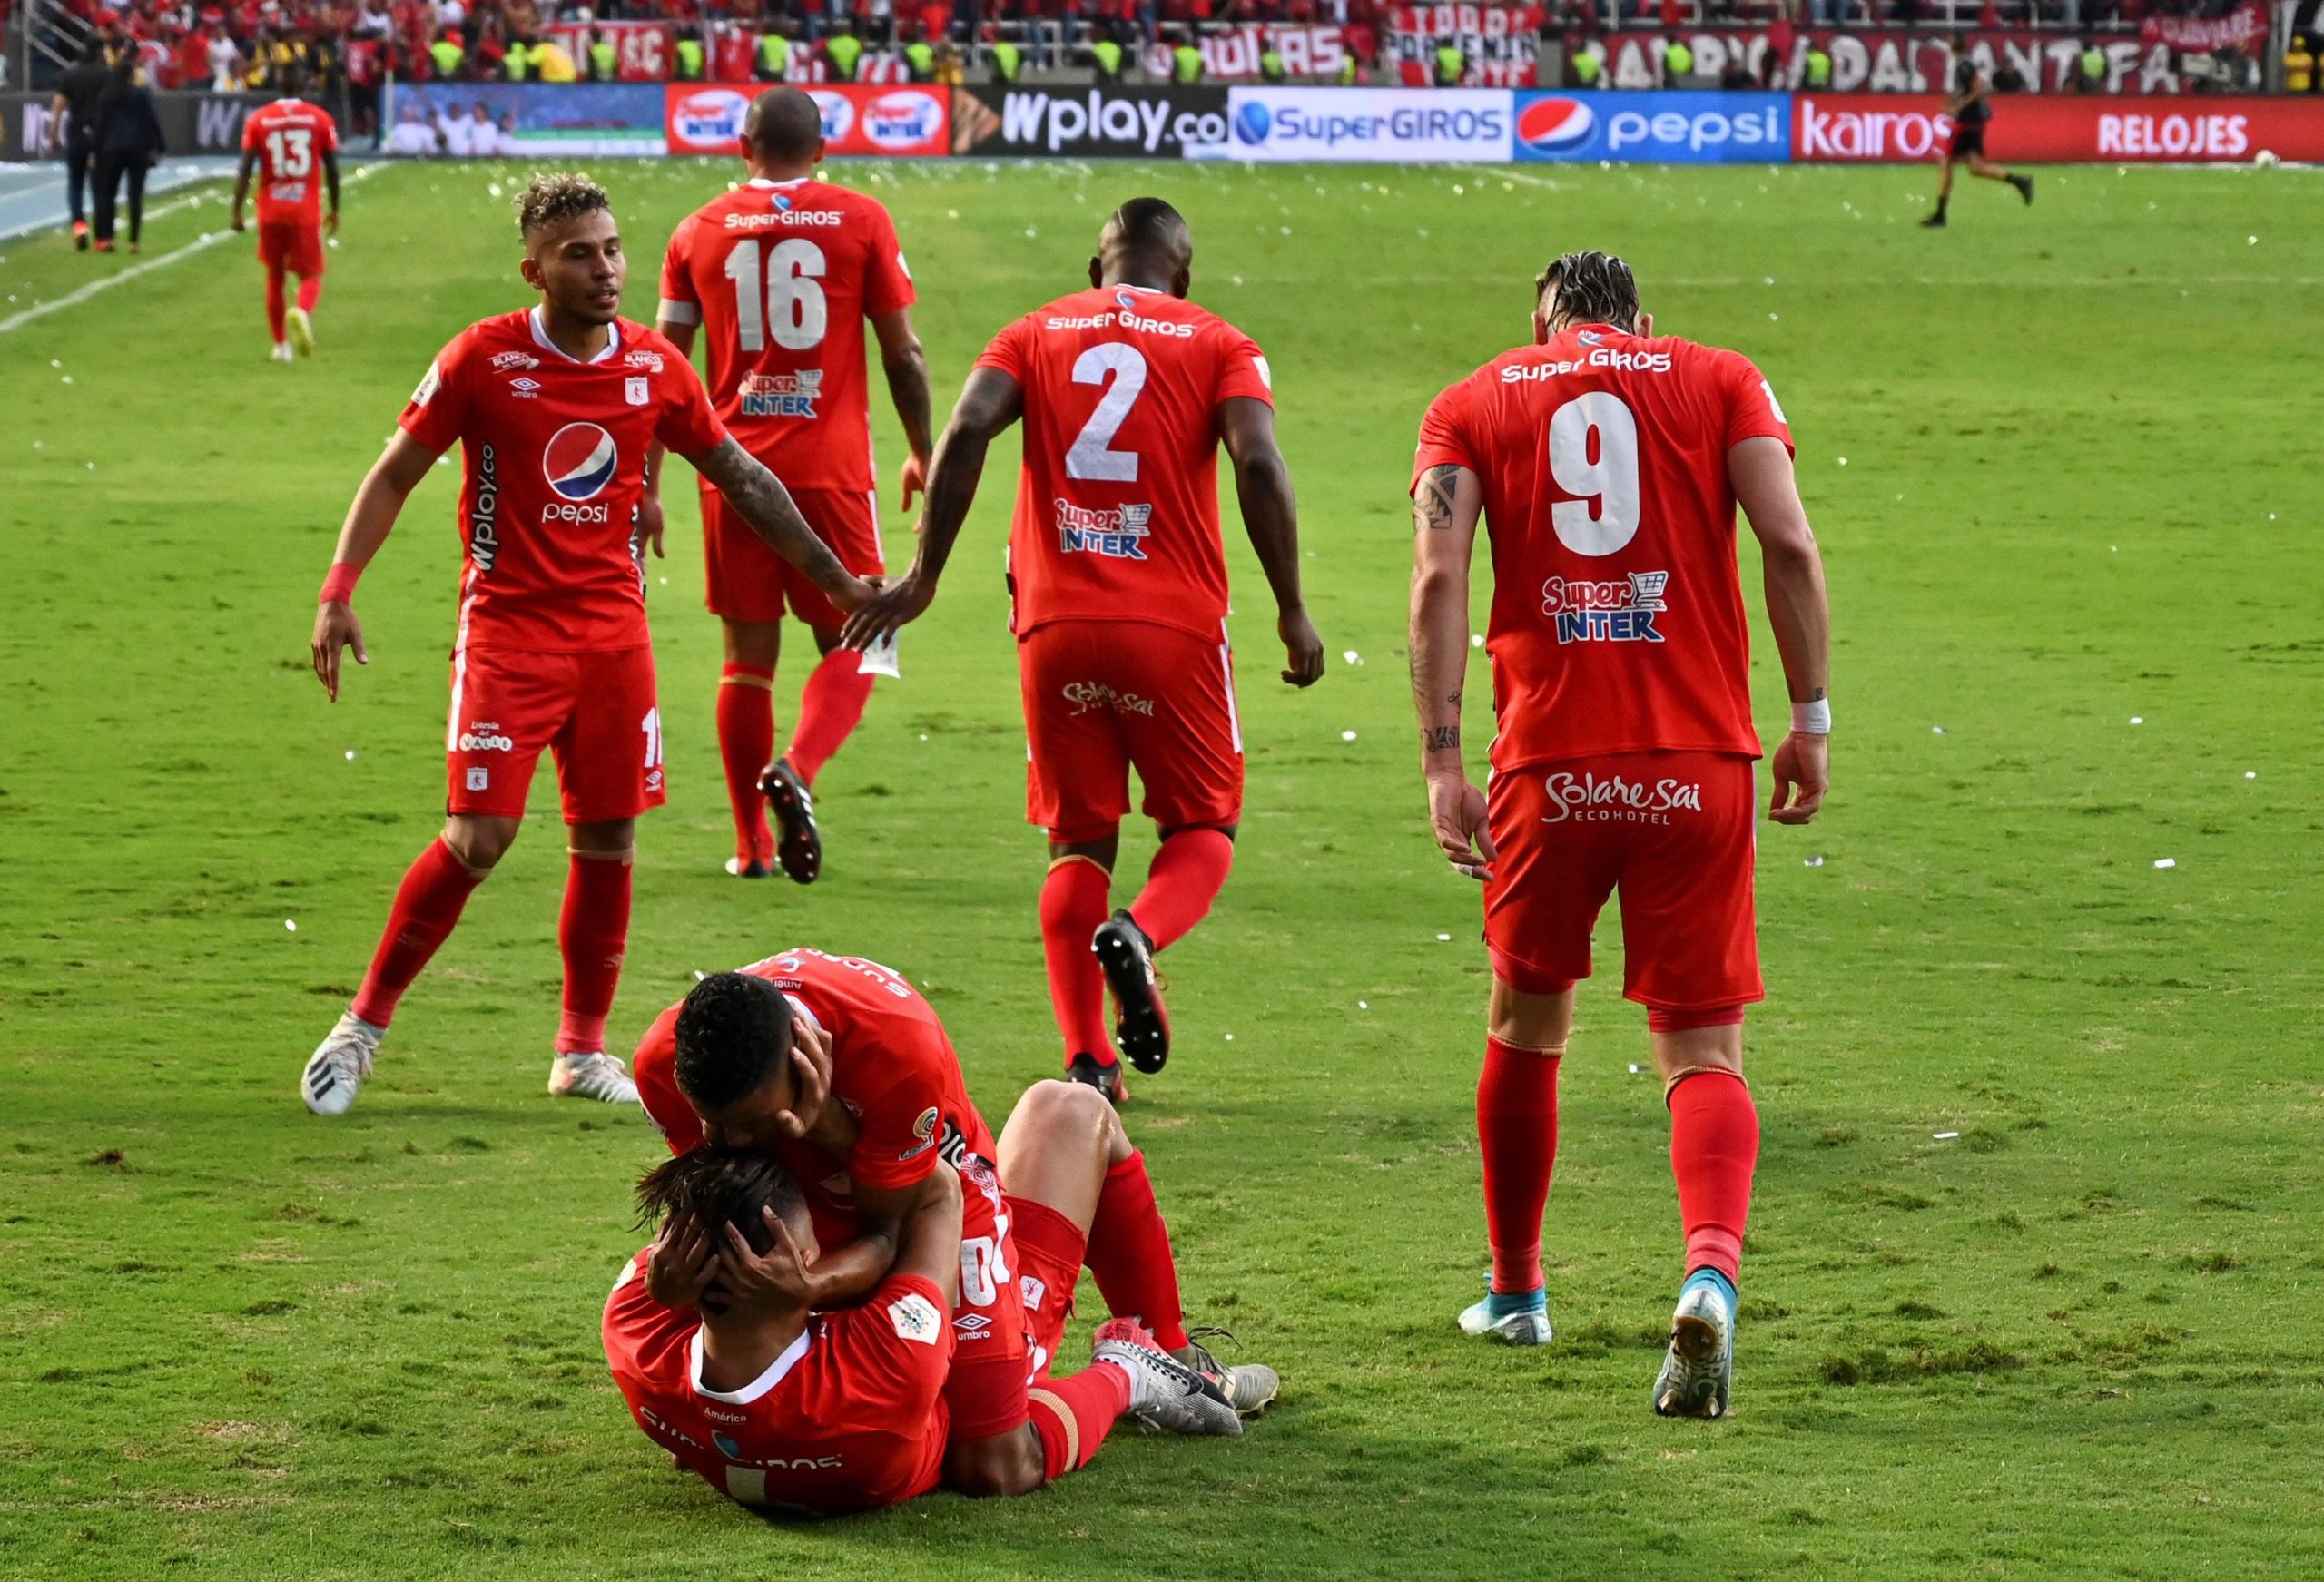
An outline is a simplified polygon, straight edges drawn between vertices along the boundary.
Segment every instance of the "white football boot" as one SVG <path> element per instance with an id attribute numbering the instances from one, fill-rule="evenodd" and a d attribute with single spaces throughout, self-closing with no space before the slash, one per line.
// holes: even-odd
<path id="1" fill-rule="evenodd" d="M 293 306 L 286 312 L 286 329 L 290 344 L 298 357 L 312 357 L 316 342 L 311 318 L 305 309 Z"/>
<path id="2" fill-rule="evenodd" d="M 620 1062 L 600 1052 L 558 1054 L 554 1060 L 547 1089 L 551 1096 L 587 1098 L 612 1104 L 640 1104 L 639 1091 Z"/>
<path id="3" fill-rule="evenodd" d="M 363 1021 L 350 1011 L 344 1014 L 306 1063 L 300 1084 L 302 1099 L 308 1108 L 317 1115 L 334 1116 L 344 1114 L 353 1105 L 362 1079 L 369 1075 L 386 1029 Z"/>
<path id="4" fill-rule="evenodd" d="M 1243 1434 L 1243 1420 L 1217 1384 L 1158 1348 L 1153 1336 L 1133 1319 L 1115 1318 L 1101 1325 L 1093 1337 L 1093 1365 L 1103 1362 L 1122 1366 L 1131 1378 L 1132 1393 L 1128 1415 L 1148 1432 L 1168 1432 L 1187 1435 L 1236 1437 Z"/>
<path id="5" fill-rule="evenodd" d="M 1457 1321 L 1462 1332 L 1472 1337 L 1492 1337 L 1512 1345 L 1543 1345 L 1552 1341 L 1552 1330 L 1546 1306 L 1545 1288 L 1530 1292 L 1530 1302 L 1521 1296 L 1515 1299 L 1518 1304 L 1511 1310 L 1509 1298 L 1500 1299 L 1498 1305 L 1488 1278 L 1488 1295 L 1462 1312 Z"/>

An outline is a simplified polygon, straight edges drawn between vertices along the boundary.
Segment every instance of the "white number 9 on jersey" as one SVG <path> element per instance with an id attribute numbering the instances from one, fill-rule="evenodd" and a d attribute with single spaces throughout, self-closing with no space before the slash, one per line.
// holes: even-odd
<path id="1" fill-rule="evenodd" d="M 1548 427 L 1548 458 L 1551 477 L 1560 489 L 1580 498 L 1554 501 L 1551 508 L 1551 524 L 1560 541 L 1575 554 L 1594 556 L 1612 555 L 1629 543 L 1640 526 L 1640 510 L 1637 428 L 1633 413 L 1617 395 L 1591 390 L 1558 408 Z"/>

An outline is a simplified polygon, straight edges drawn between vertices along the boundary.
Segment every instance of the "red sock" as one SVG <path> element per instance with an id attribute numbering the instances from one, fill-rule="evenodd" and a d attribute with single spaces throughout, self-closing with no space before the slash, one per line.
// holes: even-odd
<path id="1" fill-rule="evenodd" d="M 1758 1120 L 1748 1086 L 1738 1076 L 1722 1070 L 1686 1076 L 1671 1091 L 1668 1100 L 1672 1120 L 1670 1149 L 1687 1245 L 1687 1272 L 1709 1265 L 1736 1283 L 1759 1140 Z"/>
<path id="2" fill-rule="evenodd" d="M 322 280 L 320 276 L 310 277 L 301 277 L 297 290 L 297 305 L 302 310 L 311 315 L 318 307 L 322 290 Z"/>
<path id="3" fill-rule="evenodd" d="M 1174 1351 L 1188 1345 L 1173 1252 L 1139 1150 L 1108 1170 L 1088 1238 L 1086 1260 L 1112 1315 L 1138 1317 L 1165 1350 Z"/>
<path id="4" fill-rule="evenodd" d="M 1485 1208 L 1492 1266 L 1491 1290 L 1504 1295 L 1541 1289 L 1544 1282 L 1540 1255 L 1543 1213 L 1550 1188 L 1557 1143 L 1557 1084 L 1561 1057 L 1527 1049 L 1488 1037 L 1484 1062 L 1477 1090 L 1477 1121 L 1483 1166 Z"/>
<path id="5" fill-rule="evenodd" d="M 287 339 L 284 277 L 280 271 L 270 270 L 266 277 L 265 296 L 266 313 L 273 341 L 280 346 Z"/>
<path id="6" fill-rule="evenodd" d="M 1222 830 L 1206 828 L 1177 831 L 1162 842 L 1150 864 L 1147 883 L 1128 909 L 1157 952 L 1186 936 L 1207 913 L 1227 878 L 1233 859 L 1233 841 Z"/>
<path id="7" fill-rule="evenodd" d="M 1110 1064 L 1117 1057 L 1104 1016 L 1104 980 L 1090 944 L 1092 935 L 1108 916 L 1110 873 L 1092 860 L 1074 855 L 1052 862 L 1040 893 L 1039 917 L 1053 1013 L 1066 1046 L 1066 1056 L 1087 1053 Z"/>
<path id="8" fill-rule="evenodd" d="M 737 855 L 746 862 L 754 858 L 764 861 L 774 850 L 764 800 L 758 788 L 760 778 L 772 761 L 775 729 L 772 695 L 773 668 L 728 662 L 723 668 L 716 709 L 716 728 L 737 840 Z"/>
<path id="9" fill-rule="evenodd" d="M 803 688 L 799 717 L 786 757 L 794 771 L 811 786 L 819 771 L 861 722 L 875 677 L 861 671 L 861 654 L 847 649 L 836 649 L 822 658 Z"/>
<path id="10" fill-rule="evenodd" d="M 456 926 L 468 899 L 485 876 L 471 872 L 439 839 L 431 842 L 408 870 L 394 897 L 382 938 L 350 1010 L 362 1020 L 381 1027 L 389 1026 L 400 997 Z"/>
<path id="11" fill-rule="evenodd" d="M 1131 1399 L 1130 1378 L 1123 1369 L 1109 1363 L 1096 1363 L 1068 1378 L 1040 1380 L 1028 1390 L 1029 1415 L 1043 1447 L 1045 1479 L 1052 1480 L 1089 1463 L 1115 1423 L 1128 1410 Z"/>
<path id="12" fill-rule="evenodd" d="M 566 968 L 561 1018 L 556 1046 L 557 1053 L 603 1053 L 606 1024 L 616 990 L 631 912 L 632 873 L 630 861 L 574 854 L 569 858 L 568 879 L 560 917 L 559 943 Z"/>

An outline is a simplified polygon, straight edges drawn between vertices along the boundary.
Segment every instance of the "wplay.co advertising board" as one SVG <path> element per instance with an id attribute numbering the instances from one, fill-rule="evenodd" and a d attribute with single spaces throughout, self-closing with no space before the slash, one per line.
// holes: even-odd
<path id="1" fill-rule="evenodd" d="M 996 84 L 956 89 L 952 98 L 952 144 L 955 153 L 1043 157 L 1176 159 L 1227 141 L 1227 89 L 1203 85 L 1008 87 Z"/>
<path id="2" fill-rule="evenodd" d="M 1792 157 L 1791 95 L 1777 93 L 1674 91 L 1633 93 L 1519 93 L 1515 97 L 1512 140 L 1515 157 L 1521 162 L 1622 161 L 1650 163 L 1785 162 Z"/>
<path id="3" fill-rule="evenodd" d="M 834 155 L 935 156 L 950 152 L 950 105 L 948 90 L 922 85 L 849 84 L 815 84 L 805 88 L 821 108 L 827 152 Z M 672 84 L 665 91 L 665 135 L 669 152 L 675 154 L 738 154 L 744 117 L 761 85 Z"/>
<path id="4" fill-rule="evenodd" d="M 1188 158 L 1268 162 L 1507 162 L 1511 158 L 1512 95 L 1507 90 L 1469 89 L 1430 91 L 1238 86 L 1227 90 L 1227 139 L 1219 144 L 1187 148 Z"/>

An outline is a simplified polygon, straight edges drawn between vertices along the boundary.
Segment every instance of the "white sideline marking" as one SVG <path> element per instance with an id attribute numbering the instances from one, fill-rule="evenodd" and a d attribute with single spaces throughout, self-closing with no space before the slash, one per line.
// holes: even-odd
<path id="1" fill-rule="evenodd" d="M 106 290 L 113 288 L 236 235 L 231 231 L 209 232 L 172 251 L 132 266 L 118 272 L 89 282 L 60 298 L 45 301 L 0 319 L 0 334 L 8 333 L 49 314 L 80 304 Z"/>

